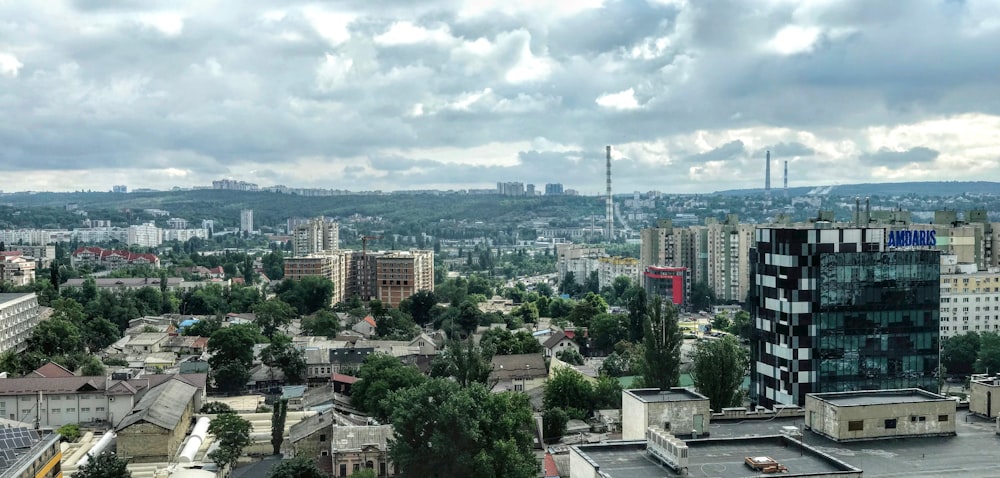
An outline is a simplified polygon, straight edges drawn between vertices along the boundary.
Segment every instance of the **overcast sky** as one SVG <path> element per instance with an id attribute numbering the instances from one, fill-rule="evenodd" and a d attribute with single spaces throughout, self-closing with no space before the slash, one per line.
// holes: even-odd
<path id="1" fill-rule="evenodd" d="M 292 1 L 0 0 L 0 190 L 68 190 L 209 185 L 213 179 L 230 178 L 270 185 L 364 190 L 493 188 L 497 181 L 554 182 L 591 194 L 604 190 L 604 145 L 612 144 L 614 191 L 702 192 L 764 185 L 764 150 L 772 150 L 772 186 L 781 187 L 783 161 L 788 161 L 789 186 L 919 180 L 1000 180 L 1000 2 L 993 0 L 832 0 L 826 1 L 602 0 L 347 0 L 306 3 Z"/>

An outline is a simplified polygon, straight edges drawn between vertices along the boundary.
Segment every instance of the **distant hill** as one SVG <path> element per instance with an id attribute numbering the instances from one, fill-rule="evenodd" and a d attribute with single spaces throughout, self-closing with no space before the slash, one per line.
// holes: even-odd
<path id="1" fill-rule="evenodd" d="M 889 196 L 914 194 L 920 196 L 953 196 L 967 193 L 1000 195 L 1000 182 L 982 181 L 929 181 L 921 182 L 873 183 L 801 187 L 789 188 L 789 196 L 802 196 L 821 189 L 827 194 L 842 196 L 850 196 L 854 195 L 863 196 Z M 743 189 L 719 191 L 713 194 L 731 196 L 761 195 L 764 191 L 762 187 L 757 189 Z M 772 194 L 783 194 L 782 188 L 772 188 Z"/>

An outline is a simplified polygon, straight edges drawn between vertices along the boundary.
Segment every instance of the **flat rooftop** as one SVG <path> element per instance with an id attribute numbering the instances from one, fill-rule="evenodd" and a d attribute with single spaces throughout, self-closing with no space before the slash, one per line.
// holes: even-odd
<path id="1" fill-rule="evenodd" d="M 758 474 L 745 465 L 746 456 L 767 456 L 786 466 L 789 471 L 782 476 L 793 476 L 804 474 L 820 477 L 828 473 L 832 475 L 856 470 L 810 447 L 799 447 L 798 443 L 781 436 L 766 437 L 718 438 L 686 441 L 689 451 L 688 474 L 680 474 L 662 464 L 646 452 L 645 441 L 585 446 L 579 447 L 588 457 L 600 466 L 600 471 L 612 478 L 651 478 L 658 477 L 707 476 L 719 478 L 739 478 Z"/>
<path id="2" fill-rule="evenodd" d="M 898 390 L 878 390 L 868 391 L 823 393 L 811 394 L 814 398 L 839 406 L 886 405 L 908 403 L 934 402 L 952 399 L 918 389 L 900 389 Z"/>
<path id="3" fill-rule="evenodd" d="M 971 414 L 965 410 L 959 410 L 955 419 L 957 435 L 945 437 L 906 438 L 842 443 L 835 442 L 812 432 L 805 432 L 804 442 L 808 446 L 863 470 L 863 477 L 904 477 L 908 478 L 952 476 L 966 478 L 976 478 L 997 477 L 1000 473 L 997 467 L 997 454 L 989 451 L 1000 449 L 1000 436 L 996 436 L 995 422 Z M 804 427 L 804 417 L 793 417 L 736 421 L 712 420 L 709 427 L 710 438 L 716 438 L 779 434 L 784 426 Z M 692 467 L 692 476 L 698 476 Z"/>
<path id="4" fill-rule="evenodd" d="M 708 400 L 705 396 L 686 388 L 680 387 L 675 387 L 667 390 L 664 390 L 652 388 L 648 389 L 634 389 L 626 390 L 626 392 L 647 403 L 660 402 L 670 402 L 689 401 Z"/>
<path id="5" fill-rule="evenodd" d="M 34 295 L 34 292 L 28 292 L 26 293 L 0 293 L 0 304 L 7 303 L 5 302 L 16 300 L 29 295 Z"/>

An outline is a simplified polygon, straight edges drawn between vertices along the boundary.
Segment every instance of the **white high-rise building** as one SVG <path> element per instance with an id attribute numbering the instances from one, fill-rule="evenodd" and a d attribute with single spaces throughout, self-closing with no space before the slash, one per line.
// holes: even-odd
<path id="1" fill-rule="evenodd" d="M 240 217 L 240 232 L 252 233 L 254 229 L 253 216 L 253 209 L 242 209 Z"/>
<path id="2" fill-rule="evenodd" d="M 162 235 L 160 229 L 152 223 L 145 223 L 147 224 L 129 226 L 127 236 L 127 243 L 130 245 L 137 245 L 143 247 L 156 247 L 162 244 Z"/>
<path id="3" fill-rule="evenodd" d="M 26 341 L 39 321 L 39 308 L 36 293 L 2 293 L 0 297 L 0 354 L 10 351 L 19 352 L 24 350 Z"/>

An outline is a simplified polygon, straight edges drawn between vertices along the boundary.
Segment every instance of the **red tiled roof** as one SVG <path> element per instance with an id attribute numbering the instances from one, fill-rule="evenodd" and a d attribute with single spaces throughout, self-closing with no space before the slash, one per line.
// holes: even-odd
<path id="1" fill-rule="evenodd" d="M 22 256 L 24 252 L 20 251 L 0 251 L 0 256 L 9 257 Z"/>
<path id="2" fill-rule="evenodd" d="M 570 339 L 574 339 L 575 337 L 575 331 L 565 331 L 564 333 L 566 337 Z"/>
<path id="3" fill-rule="evenodd" d="M 369 324 L 373 327 L 377 327 L 377 325 L 375 320 L 371 315 L 367 315 L 364 319 L 365 322 Z"/>
<path id="4" fill-rule="evenodd" d="M 98 247 L 80 247 L 71 254 L 76 257 L 85 252 L 95 255 L 101 259 L 105 259 L 112 256 L 117 256 L 128 262 L 134 262 L 140 259 L 153 263 L 158 262 L 158 258 L 155 254 L 145 253 L 136 253 L 129 251 L 106 249 Z"/>
<path id="5" fill-rule="evenodd" d="M 351 376 L 338 373 L 333 373 L 331 377 L 332 381 L 339 382 L 349 384 L 355 383 L 358 379 L 358 378 Z"/>
<path id="6" fill-rule="evenodd" d="M 29 374 L 31 376 L 35 376 L 47 378 L 62 377 L 74 377 L 74 375 L 71 371 L 56 363 L 50 361 Z"/>
<path id="7" fill-rule="evenodd" d="M 546 453 L 543 461 L 544 473 L 544 478 L 559 478 L 560 475 L 556 466 L 554 459 L 550 453 Z"/>

